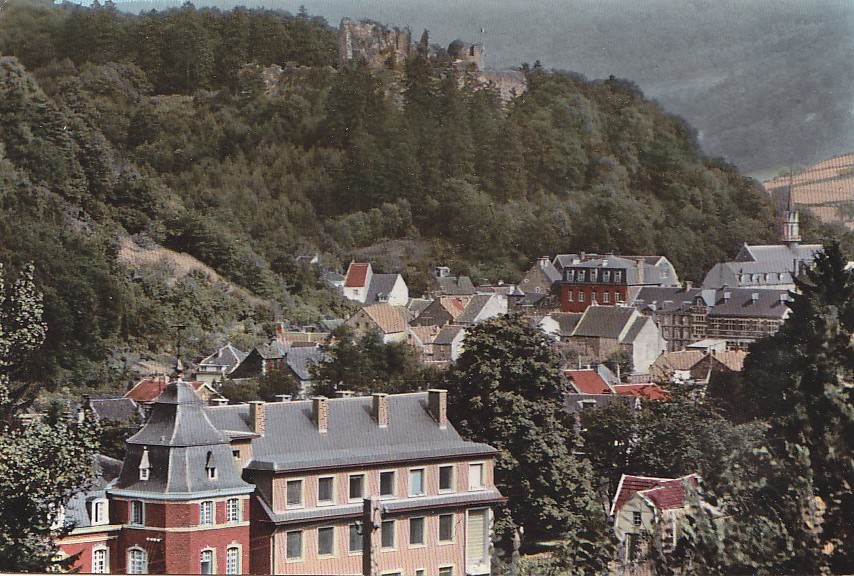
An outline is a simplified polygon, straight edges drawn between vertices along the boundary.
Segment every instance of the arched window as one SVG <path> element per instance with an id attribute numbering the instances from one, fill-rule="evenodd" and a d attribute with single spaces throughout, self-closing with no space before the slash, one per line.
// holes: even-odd
<path id="1" fill-rule="evenodd" d="M 127 574 L 148 574 L 148 556 L 145 550 L 137 547 L 128 549 Z"/>
<path id="2" fill-rule="evenodd" d="M 210 549 L 206 549 L 201 552 L 200 559 L 200 574 L 214 574 L 214 551 Z"/>
<path id="3" fill-rule="evenodd" d="M 106 574 L 110 572 L 109 559 L 109 552 L 106 546 L 92 549 L 92 572 L 96 574 Z"/>
<path id="4" fill-rule="evenodd" d="M 230 546 L 226 552 L 226 574 L 241 574 L 241 567 L 240 548 L 236 546 Z"/>

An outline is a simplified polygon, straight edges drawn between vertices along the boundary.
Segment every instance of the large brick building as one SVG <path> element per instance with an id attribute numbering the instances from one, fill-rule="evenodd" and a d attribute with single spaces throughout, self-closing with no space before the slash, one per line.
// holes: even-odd
<path id="1" fill-rule="evenodd" d="M 127 442 L 128 451 L 118 476 L 99 491 L 79 496 L 72 511 L 78 527 L 60 543 L 65 555 L 78 554 L 76 567 L 86 572 L 147 573 L 360 574 L 366 554 L 376 574 L 437 575 L 489 574 L 490 565 L 491 506 L 504 500 L 493 484 L 494 448 L 463 440 L 448 421 L 446 393 L 440 389 L 421 393 L 285 402 L 206 407 L 187 382 L 170 382 L 154 404 L 148 423 Z"/>

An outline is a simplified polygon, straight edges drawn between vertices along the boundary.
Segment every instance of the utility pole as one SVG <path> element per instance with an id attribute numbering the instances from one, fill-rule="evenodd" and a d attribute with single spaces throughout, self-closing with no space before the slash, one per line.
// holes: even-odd
<path id="1" fill-rule="evenodd" d="M 374 532 L 381 529 L 382 521 L 382 511 L 377 499 L 373 497 L 365 497 L 363 501 L 362 526 L 362 576 L 379 576 L 378 564 L 375 561 L 376 556 Z"/>

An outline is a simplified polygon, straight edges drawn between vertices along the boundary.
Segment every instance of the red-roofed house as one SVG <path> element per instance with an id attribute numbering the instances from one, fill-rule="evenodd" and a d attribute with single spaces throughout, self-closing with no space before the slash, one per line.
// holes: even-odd
<path id="1" fill-rule="evenodd" d="M 606 380 L 601 376 L 597 370 L 591 369 L 583 370 L 567 370 L 563 372 L 578 393 L 583 394 L 613 394 L 614 392 Z"/>
<path id="2" fill-rule="evenodd" d="M 130 398 L 147 410 L 152 405 L 156 399 L 164 390 L 169 382 L 168 376 L 156 376 L 145 378 L 140 381 L 123 396 L 127 398 Z M 208 383 L 200 381 L 190 382 L 198 397 L 208 404 L 212 399 L 225 398 Z"/>
<path id="3" fill-rule="evenodd" d="M 370 263 L 359 263 L 353 262 L 349 265 L 342 289 L 344 297 L 364 305 L 369 305 L 379 303 L 385 303 L 395 306 L 406 306 L 409 299 L 409 293 L 408 288 L 401 274 L 374 274 Z"/>
<path id="4" fill-rule="evenodd" d="M 685 513 L 686 491 L 698 485 L 697 475 L 693 474 L 678 478 L 663 478 L 636 476 L 623 474 L 617 489 L 611 510 L 611 515 L 614 520 L 614 528 L 619 544 L 620 559 L 628 573 L 637 574 L 653 573 L 648 561 L 648 554 L 651 550 L 650 543 L 658 532 L 664 553 L 672 551 L 680 535 L 680 522 Z"/>

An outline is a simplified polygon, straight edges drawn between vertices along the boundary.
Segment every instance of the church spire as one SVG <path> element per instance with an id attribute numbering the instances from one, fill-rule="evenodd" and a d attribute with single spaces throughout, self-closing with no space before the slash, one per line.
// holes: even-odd
<path id="1" fill-rule="evenodd" d="M 799 231 L 799 215 L 795 207 L 794 198 L 794 183 L 793 172 L 790 168 L 790 178 L 785 205 L 785 208 L 782 213 L 780 221 L 780 241 L 788 245 L 797 244 L 802 240 Z"/>

